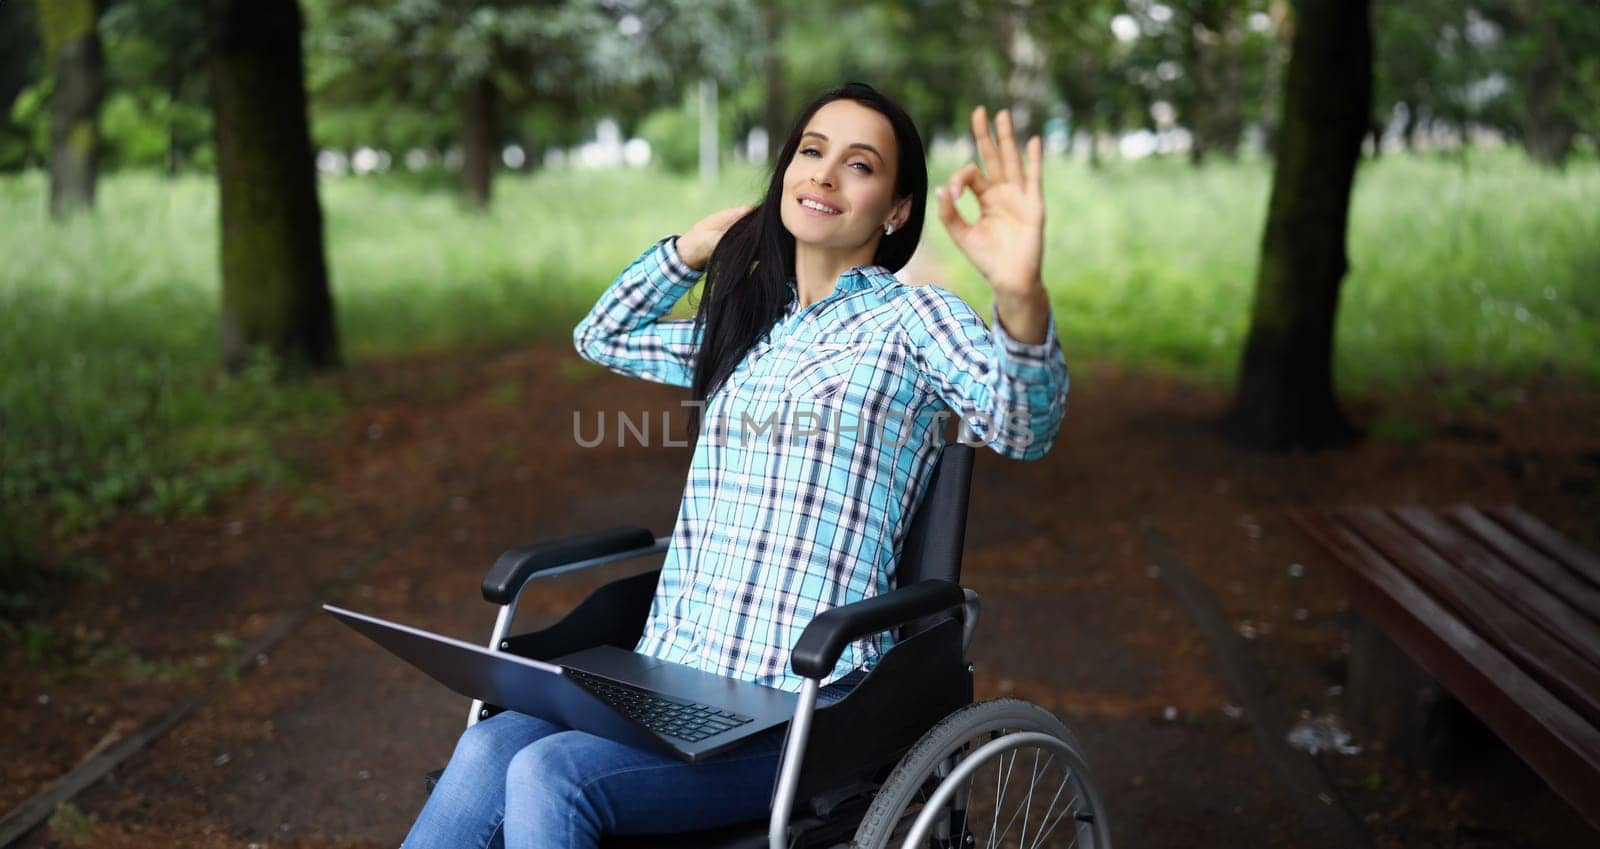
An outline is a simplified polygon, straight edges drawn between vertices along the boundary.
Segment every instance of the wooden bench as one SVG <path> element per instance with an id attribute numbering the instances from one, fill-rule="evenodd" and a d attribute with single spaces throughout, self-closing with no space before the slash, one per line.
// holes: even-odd
<path id="1" fill-rule="evenodd" d="M 1511 506 L 1483 510 L 1459 506 L 1440 509 L 1417 507 L 1353 507 L 1291 510 L 1290 519 L 1314 544 L 1318 560 L 1338 573 L 1369 633 L 1355 638 L 1349 668 L 1352 701 L 1371 702 L 1373 689 L 1389 689 L 1395 712 L 1375 736 L 1403 745 L 1420 743 L 1428 720 L 1416 718 L 1417 694 L 1397 685 L 1406 656 L 1477 717 L 1592 824 L 1600 828 L 1600 559 L 1527 513 Z M 1382 645 L 1397 646 L 1402 653 L 1384 657 Z"/>

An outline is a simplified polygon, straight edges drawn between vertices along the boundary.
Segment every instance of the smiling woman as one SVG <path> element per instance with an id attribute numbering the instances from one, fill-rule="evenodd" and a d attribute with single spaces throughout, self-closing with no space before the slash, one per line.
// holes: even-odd
<path id="1" fill-rule="evenodd" d="M 958 414 L 979 442 L 1012 459 L 1037 459 L 1050 450 L 1061 421 L 1068 378 L 1039 280 L 1038 261 L 1044 210 L 1038 188 L 1038 139 L 1032 141 L 1033 180 L 1024 179 L 1006 112 L 1000 114 L 998 147 L 980 108 L 973 117 L 986 172 L 970 165 L 953 174 L 939 211 L 952 236 L 996 288 L 993 331 L 959 296 L 935 286 L 910 286 L 894 276 L 916 249 L 925 212 L 927 175 L 921 138 L 901 107 L 867 85 L 852 84 L 826 92 L 804 110 L 785 143 L 762 204 L 714 212 L 680 236 L 663 237 L 623 270 L 572 334 L 583 357 L 629 376 L 691 388 L 696 437 L 685 493 L 636 652 L 728 678 L 797 693 L 805 681 L 791 669 L 791 648 L 818 613 L 889 592 L 912 517 L 926 492 L 944 440 L 943 418 Z M 674 832 L 765 817 L 783 736 L 767 734 L 693 765 L 505 711 L 468 729 L 405 844 L 410 849 L 464 845 L 595 846 L 602 834 Z M 846 647 L 825 681 L 841 692 L 873 666 L 894 641 L 880 633 Z M 703 275 L 706 285 L 695 320 L 663 319 Z M 954 210 L 955 189 L 968 186 L 978 193 L 982 217 L 969 225 Z"/>
<path id="2" fill-rule="evenodd" d="M 910 213 L 913 194 L 896 195 L 894 180 L 898 167 L 897 145 L 891 126 L 882 113 L 849 99 L 830 101 L 813 114 L 800 138 L 800 146 L 784 173 L 781 221 L 797 243 L 794 271 L 802 308 L 827 295 L 841 271 L 871 259 L 876 229 L 888 236 L 904 225 Z M 919 178 L 925 193 L 925 165 Z"/>
<path id="3" fill-rule="evenodd" d="M 725 211 L 697 224 L 681 238 L 682 257 L 692 270 L 706 272 L 697 320 L 705 331 L 691 386 L 692 400 L 709 399 L 782 315 L 797 292 L 801 308 L 827 296 L 842 273 L 854 266 L 872 264 L 894 272 L 904 267 L 917 247 L 924 218 L 928 177 L 921 136 L 903 108 L 869 85 L 851 83 L 822 93 L 801 111 L 782 147 L 761 204 Z M 691 435 L 699 431 L 699 415 L 691 412 Z"/>

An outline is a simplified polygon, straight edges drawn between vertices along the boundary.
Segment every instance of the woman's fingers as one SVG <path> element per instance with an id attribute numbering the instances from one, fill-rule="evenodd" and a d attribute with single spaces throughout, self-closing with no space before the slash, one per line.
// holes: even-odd
<path id="1" fill-rule="evenodd" d="M 972 130 L 983 171 L 990 183 L 1011 182 L 1024 185 L 1028 177 L 1023 168 L 1012 117 L 1008 109 L 1001 109 L 995 120 L 995 131 L 991 133 L 985 108 L 981 105 L 974 108 L 972 115 Z M 1037 171 L 1030 140 L 1030 164 L 1035 166 L 1033 172 Z"/>
<path id="2" fill-rule="evenodd" d="M 1003 166 L 1000 153 L 991 134 L 985 107 L 981 105 L 974 108 L 971 118 L 972 131 L 983 173 L 995 180 L 1003 179 Z"/>
<path id="3" fill-rule="evenodd" d="M 964 243 L 966 234 L 971 226 L 962 216 L 955 204 L 958 195 L 947 186 L 943 186 L 935 190 L 938 216 L 957 246 L 965 250 Z"/>
<path id="4" fill-rule="evenodd" d="M 1029 141 L 1027 145 L 1029 164 L 1028 179 L 1029 189 L 1036 197 L 1042 197 L 1042 138 L 1035 134 Z"/>
<path id="5" fill-rule="evenodd" d="M 980 197 L 993 182 L 974 163 L 967 163 L 951 175 L 946 184 L 946 190 L 949 194 L 952 202 L 960 198 L 966 186 L 970 186 L 975 194 Z"/>
<path id="6" fill-rule="evenodd" d="M 1023 174 L 1011 116 L 1009 110 L 1003 109 L 997 114 L 996 125 L 998 136 L 998 147 L 1002 172 L 998 178 L 1007 182 L 1021 183 Z"/>

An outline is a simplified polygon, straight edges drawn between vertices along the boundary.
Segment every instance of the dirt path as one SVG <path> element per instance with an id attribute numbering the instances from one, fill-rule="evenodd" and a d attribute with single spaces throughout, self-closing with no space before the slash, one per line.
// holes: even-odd
<path id="1" fill-rule="evenodd" d="M 1262 456 L 1226 447 L 1207 427 L 1226 398 L 1188 382 L 1086 363 L 1067 343 L 1073 396 L 1056 450 L 1035 464 L 982 454 L 974 478 L 964 576 L 986 601 L 974 654 L 981 696 L 1020 694 L 1057 711 L 1085 744 L 1123 846 L 1318 846 L 1294 799 L 1262 756 L 1206 638 L 1162 576 L 1139 529 L 1156 528 L 1171 544 L 1171 553 L 1248 641 L 1290 723 L 1306 714 L 1339 713 L 1346 638 L 1343 597 L 1327 575 L 1290 569 L 1304 551 L 1282 517 L 1289 504 L 1355 501 L 1516 501 L 1593 546 L 1600 462 L 1600 399 L 1557 387 L 1529 387 L 1504 411 L 1446 414 L 1392 404 L 1433 433 L 1424 443 L 1373 442 L 1347 454 Z M 654 435 L 665 412 L 681 430 L 677 390 L 608 375 L 559 346 L 494 357 L 390 363 L 347 378 L 382 391 L 326 434 L 290 449 L 324 475 L 308 492 L 255 494 L 215 516 L 166 524 L 131 519 L 84 544 L 117 577 L 84 587 L 50 624 L 80 650 L 119 645 L 122 653 L 66 676 L 8 657 L 0 805 L 11 807 L 69 768 L 115 724 L 133 728 L 204 685 L 230 648 L 287 612 L 330 600 L 477 641 L 486 636 L 493 610 L 476 596 L 484 568 L 508 545 L 615 524 L 641 524 L 662 535 L 671 528 L 688 461 L 688 448 L 608 444 L 585 450 L 572 437 L 573 412 L 649 411 Z M 127 762 L 22 845 L 115 847 L 396 846 L 421 803 L 422 773 L 444 763 L 464 718 L 465 703 L 318 615 L 172 732 Z M 1321 758 L 1329 784 L 1377 846 L 1571 846 L 1594 840 L 1594 833 L 1514 761 L 1491 753 L 1458 784 L 1432 785 L 1376 752 Z M 522 618 L 529 627 L 572 605 L 593 585 L 644 563 L 551 580 L 528 595 Z M 389 549 L 342 589 L 329 582 L 388 540 Z M 130 674 L 129 656 L 176 672 L 166 680 Z M 413 522 L 402 541 L 385 536 Z"/>

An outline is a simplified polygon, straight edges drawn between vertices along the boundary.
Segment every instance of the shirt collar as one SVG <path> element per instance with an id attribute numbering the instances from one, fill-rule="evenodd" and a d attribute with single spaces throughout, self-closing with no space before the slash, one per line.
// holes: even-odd
<path id="1" fill-rule="evenodd" d="M 883 287 L 899 280 L 884 266 L 873 264 L 857 264 L 841 274 L 836 283 L 835 292 L 853 292 Z M 797 284 L 792 276 L 785 281 L 798 301 Z"/>

